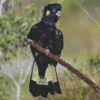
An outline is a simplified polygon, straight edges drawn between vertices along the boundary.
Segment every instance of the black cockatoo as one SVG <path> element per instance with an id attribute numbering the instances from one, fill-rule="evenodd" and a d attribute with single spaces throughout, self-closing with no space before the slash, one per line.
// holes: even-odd
<path id="1" fill-rule="evenodd" d="M 52 94 L 53 96 L 56 92 L 57 93 L 61 94 L 61 91 L 59 83 L 57 74 L 56 69 L 57 62 L 47 57 L 48 52 L 50 52 L 55 55 L 60 57 L 63 47 L 63 36 L 62 32 L 58 29 L 56 27 L 56 23 L 60 17 L 61 15 L 61 8 L 62 8 L 60 4 L 56 3 L 52 4 L 48 4 L 44 9 L 43 16 L 40 22 L 39 22 L 33 26 L 32 27 L 30 30 L 29 34 L 27 36 L 30 40 L 30 41 L 32 40 L 37 44 L 46 49 L 45 54 L 46 52 L 46 55 L 41 53 L 37 50 L 31 46 L 30 46 L 33 56 L 35 60 L 35 64 L 33 69 L 33 73 L 32 80 L 30 82 L 30 92 L 31 92 L 34 97 L 35 95 L 35 97 L 40 95 L 44 97 L 47 97 L 48 93 Z"/>

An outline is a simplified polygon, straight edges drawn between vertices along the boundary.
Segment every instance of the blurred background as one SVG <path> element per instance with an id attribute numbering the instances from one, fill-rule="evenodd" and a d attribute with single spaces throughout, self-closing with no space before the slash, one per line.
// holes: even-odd
<path id="1" fill-rule="evenodd" d="M 40 97 L 36 98 L 32 97 L 32 96 L 29 92 L 28 88 L 32 63 L 33 59 L 30 50 L 29 46 L 25 45 L 23 40 L 27 35 L 31 27 L 36 23 L 41 20 L 42 14 L 43 9 L 46 4 L 50 3 L 54 3 L 56 2 L 61 3 L 62 7 L 62 16 L 58 23 L 57 22 L 57 27 L 61 30 L 62 30 L 64 37 L 64 47 L 63 52 L 61 58 L 65 60 L 65 61 L 69 63 L 85 75 L 98 85 L 100 86 L 100 43 L 100 8 L 100 0 L 0 0 L 0 100 L 43 100 L 45 99 Z M 72 73 L 66 69 L 62 66 L 58 64 L 57 68 L 59 77 L 60 84 L 62 89 L 62 95 L 58 95 L 58 94 L 54 96 L 49 95 L 47 99 L 48 100 L 100 100 L 100 95 L 93 90 L 90 86 L 85 83 Z"/>

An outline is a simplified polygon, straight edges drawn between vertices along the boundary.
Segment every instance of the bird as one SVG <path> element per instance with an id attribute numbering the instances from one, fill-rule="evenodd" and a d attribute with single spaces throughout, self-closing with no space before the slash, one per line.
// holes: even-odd
<path id="1" fill-rule="evenodd" d="M 34 64 L 32 79 L 30 80 L 29 89 L 31 93 L 34 97 L 41 96 L 47 98 L 49 93 L 52 95 L 54 95 L 56 93 L 60 94 L 62 93 L 60 85 L 56 68 L 57 64 L 58 63 L 54 60 L 48 57 L 48 53 L 51 53 L 56 56 L 60 57 L 62 52 L 64 43 L 63 42 L 63 34 L 61 30 L 56 27 L 56 24 L 61 16 L 61 11 L 62 7 L 61 4 L 57 3 L 50 3 L 52 4 L 47 4 L 44 8 L 42 17 L 40 21 L 31 27 L 31 28 L 27 36 L 28 40 L 29 39 L 28 43 L 30 41 L 34 41 L 35 43 L 35 44 L 39 45 L 44 48 L 46 49 L 44 54 L 40 52 L 36 49 L 34 47 L 30 46 L 31 51 L 34 58 Z"/>

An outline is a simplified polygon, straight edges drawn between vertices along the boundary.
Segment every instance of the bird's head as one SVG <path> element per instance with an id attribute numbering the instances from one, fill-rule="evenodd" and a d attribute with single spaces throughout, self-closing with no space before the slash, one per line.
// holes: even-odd
<path id="1" fill-rule="evenodd" d="M 43 13 L 43 17 L 46 18 L 47 18 L 54 21 L 54 22 L 58 22 L 57 21 L 61 16 L 61 8 L 62 8 L 60 4 L 56 3 L 52 3 L 54 4 L 49 4 L 45 6 Z"/>

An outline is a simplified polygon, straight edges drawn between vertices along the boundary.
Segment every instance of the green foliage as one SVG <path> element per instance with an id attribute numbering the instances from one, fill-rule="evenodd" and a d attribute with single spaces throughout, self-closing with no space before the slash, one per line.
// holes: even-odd
<path id="1" fill-rule="evenodd" d="M 83 100 L 83 89 L 80 89 L 78 96 L 78 99 L 76 100 Z"/>
<path id="2" fill-rule="evenodd" d="M 0 100 L 7 100 L 7 99 L 11 94 L 10 95 L 11 91 L 11 87 L 13 87 L 13 86 L 10 79 L 7 78 L 9 77 L 7 77 L 2 74 L 0 74 Z M 0 71 L 0 73 L 1 73 L 1 72 Z"/>
<path id="3" fill-rule="evenodd" d="M 98 55 L 93 55 L 89 56 L 88 62 L 90 67 L 93 69 L 98 70 L 96 71 L 100 71 L 100 56 Z"/>
<path id="4" fill-rule="evenodd" d="M 17 11 L 13 10 L 9 9 L 9 10 L 8 14 L 1 17 L 0 18 L 0 49 L 4 52 L 6 52 L 4 53 L 11 51 L 9 52 L 13 52 L 17 48 L 23 45 L 23 40 L 27 35 L 29 31 L 33 24 L 35 24 L 37 20 L 35 15 L 35 17 L 34 18 L 35 12 L 36 10 L 35 5 L 32 4 L 31 6 L 31 4 L 27 6 L 23 6 L 23 7 L 16 10 Z"/>

